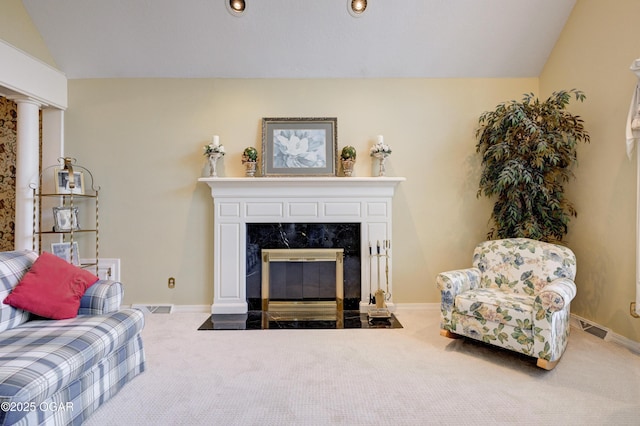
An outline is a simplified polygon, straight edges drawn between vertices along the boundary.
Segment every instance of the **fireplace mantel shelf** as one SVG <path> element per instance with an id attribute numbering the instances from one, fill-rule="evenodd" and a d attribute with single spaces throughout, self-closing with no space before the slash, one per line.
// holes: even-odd
<path id="1" fill-rule="evenodd" d="M 202 177 L 197 180 L 204 182 L 218 182 L 222 183 L 241 182 L 251 184 L 254 182 L 269 183 L 276 183 L 274 182 L 287 183 L 297 182 L 304 183 L 330 183 L 367 182 L 372 183 L 376 182 L 381 183 L 388 183 L 393 182 L 398 183 L 406 180 L 406 177 L 389 177 L 385 176 L 383 177 L 256 177 L 252 178 L 246 177 Z"/>
<path id="2" fill-rule="evenodd" d="M 296 196 L 296 188 L 302 192 L 298 195 L 309 195 L 308 190 L 312 189 L 315 195 L 322 196 L 338 196 L 342 194 L 346 196 L 363 195 L 372 191 L 379 195 L 381 190 L 387 195 L 392 195 L 396 186 L 401 182 L 405 181 L 406 177 L 259 177 L 255 178 L 239 177 L 202 177 L 197 180 L 206 183 L 210 186 L 214 197 L 238 196 L 240 191 L 246 196 L 255 191 L 254 196 L 263 197 L 267 196 L 280 197 L 285 195 L 278 190 L 286 191 L 287 196 Z M 269 190 L 269 196 L 263 191 Z"/>
<path id="3" fill-rule="evenodd" d="M 397 186 L 407 178 L 401 177 L 202 177 L 197 181 L 205 183 L 210 187 L 214 205 L 214 251 L 213 255 L 214 273 L 214 299 L 211 313 L 232 314 L 247 313 L 246 287 L 247 255 L 247 223 L 360 223 L 361 295 L 360 309 L 366 309 L 369 301 L 365 296 L 369 294 L 373 277 L 388 277 L 389 282 L 384 284 L 392 296 L 392 263 L 389 257 L 384 263 L 384 270 L 372 271 L 368 248 L 372 241 L 392 240 L 392 200 Z M 392 299 L 387 303 L 392 306 Z"/>

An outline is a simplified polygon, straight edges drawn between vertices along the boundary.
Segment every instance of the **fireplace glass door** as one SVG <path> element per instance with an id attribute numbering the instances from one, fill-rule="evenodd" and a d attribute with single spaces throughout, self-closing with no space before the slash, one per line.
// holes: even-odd
<path id="1" fill-rule="evenodd" d="M 270 311 L 275 305 L 279 309 L 297 309 L 313 305 L 332 306 L 339 310 L 343 310 L 343 249 L 262 249 L 262 311 Z"/>

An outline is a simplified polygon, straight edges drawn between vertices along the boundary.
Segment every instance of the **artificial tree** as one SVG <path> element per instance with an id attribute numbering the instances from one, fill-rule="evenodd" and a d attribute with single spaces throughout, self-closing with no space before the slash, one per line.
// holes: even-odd
<path id="1" fill-rule="evenodd" d="M 577 160 L 577 146 L 579 142 L 589 142 L 590 138 L 580 117 L 565 110 L 572 97 L 581 102 L 586 98 L 582 91 L 573 89 L 555 92 L 543 102 L 530 93 L 524 95 L 522 102 L 512 101 L 499 104 L 495 110 L 484 112 L 479 119 L 480 126 L 476 133 L 477 140 L 476 151 L 482 155 L 482 171 L 479 185 L 478 196 L 496 197 L 491 217 L 493 224 L 487 238 L 525 237 L 548 242 L 561 241 L 567 232 L 570 218 L 578 215 L 571 202 L 565 198 L 564 184 L 574 177 L 572 170 Z"/>

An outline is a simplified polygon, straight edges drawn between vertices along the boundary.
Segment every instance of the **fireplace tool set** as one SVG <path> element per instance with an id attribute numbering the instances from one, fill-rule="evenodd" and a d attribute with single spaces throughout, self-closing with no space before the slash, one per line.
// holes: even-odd
<path id="1" fill-rule="evenodd" d="M 391 245 L 390 240 L 383 240 L 382 243 L 378 239 L 376 246 L 376 253 L 373 253 L 373 247 L 369 242 L 369 271 L 371 271 L 373 264 L 373 258 L 376 257 L 377 275 L 377 289 L 375 293 L 372 293 L 372 288 L 373 274 L 371 274 L 369 282 L 370 286 L 369 305 L 375 304 L 375 308 L 369 308 L 368 313 L 369 320 L 380 319 L 389 319 L 391 314 L 386 304 L 386 300 L 390 300 L 389 285 L 389 261 L 390 257 L 389 252 Z M 381 287 L 381 258 L 385 259 L 385 272 L 386 292 Z M 383 248 L 384 253 L 381 252 Z"/>

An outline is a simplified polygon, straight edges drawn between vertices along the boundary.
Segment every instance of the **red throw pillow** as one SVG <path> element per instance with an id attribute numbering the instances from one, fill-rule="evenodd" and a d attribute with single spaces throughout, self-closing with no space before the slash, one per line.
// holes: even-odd
<path id="1" fill-rule="evenodd" d="M 4 303 L 19 309 L 25 310 L 42 317 L 54 319 L 76 318 L 80 304 L 80 300 L 88 287 L 97 282 L 99 278 L 90 272 L 73 265 L 50 253 L 43 252 L 36 260 L 30 269 L 8 296 L 4 299 Z"/>

